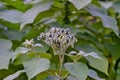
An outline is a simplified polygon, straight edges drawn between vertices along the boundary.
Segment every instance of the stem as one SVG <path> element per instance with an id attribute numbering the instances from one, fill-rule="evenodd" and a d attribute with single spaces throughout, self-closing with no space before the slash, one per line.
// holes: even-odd
<path id="1" fill-rule="evenodd" d="M 59 70 L 59 74 L 60 80 L 64 80 L 62 78 L 62 69 L 64 61 L 64 54 L 59 54 L 60 66 Z"/>
<path id="2" fill-rule="evenodd" d="M 76 62 L 83 56 L 81 55 L 77 55 L 75 59 L 74 58 L 74 62 Z"/>

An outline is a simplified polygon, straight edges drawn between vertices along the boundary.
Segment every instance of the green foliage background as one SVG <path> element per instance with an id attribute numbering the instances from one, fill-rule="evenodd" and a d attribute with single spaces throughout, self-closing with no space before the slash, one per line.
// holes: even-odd
<path id="1" fill-rule="evenodd" d="M 120 80 L 120 23 L 120 0 L 100 0 L 102 1 L 94 0 L 0 0 L 0 80 L 54 80 L 58 80 L 59 66 L 59 61 L 58 56 L 53 54 L 53 49 L 42 41 L 37 41 L 37 36 L 42 32 L 46 32 L 52 27 L 69 28 L 73 34 L 74 34 L 78 41 L 74 46 L 74 48 L 69 47 L 66 52 L 63 70 L 62 71 L 62 77 L 66 80 Z M 26 48 L 21 44 L 27 39 L 29 40 L 33 38 L 36 44 L 37 43 L 44 46 L 42 47 L 38 47 L 33 49 L 29 51 L 30 50 Z M 74 63 L 74 59 L 79 55 L 73 55 L 69 54 L 72 50 L 77 52 L 82 51 L 88 54 L 83 56 Z M 37 59 L 35 54 L 41 58 Z"/>

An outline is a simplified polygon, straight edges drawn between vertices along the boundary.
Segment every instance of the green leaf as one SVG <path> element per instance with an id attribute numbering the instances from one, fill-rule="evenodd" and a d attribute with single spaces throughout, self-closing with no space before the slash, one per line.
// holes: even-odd
<path id="1" fill-rule="evenodd" d="M 12 56 L 12 52 L 8 51 L 3 51 L 1 52 L 0 53 L 0 69 L 8 69 L 9 63 L 10 60 Z"/>
<path id="2" fill-rule="evenodd" d="M 21 18 L 23 13 L 17 10 L 1 10 L 0 13 L 0 19 L 2 19 L 9 22 L 14 23 L 20 23 Z"/>
<path id="3" fill-rule="evenodd" d="M 11 54 L 10 50 L 12 46 L 12 42 L 9 40 L 4 39 L 0 39 L 0 69 L 8 69 L 9 62 L 11 58 L 12 54 Z"/>
<path id="4" fill-rule="evenodd" d="M 71 75 L 67 77 L 67 80 L 78 80 L 75 76 L 71 76 Z"/>
<path id="5" fill-rule="evenodd" d="M 88 68 L 86 64 L 79 62 L 74 63 L 68 62 L 70 63 L 65 63 L 64 65 L 66 70 L 68 70 L 72 75 L 76 76 L 78 80 L 86 80 L 88 73 Z"/>
<path id="6" fill-rule="evenodd" d="M 2 1 L 6 3 L 7 3 L 8 6 L 11 6 L 19 10 L 24 11 L 25 11 L 26 7 L 23 2 L 24 1 L 18 0 L 0 0 Z"/>
<path id="7" fill-rule="evenodd" d="M 10 75 L 3 79 L 6 80 L 13 80 L 17 77 L 22 73 L 25 71 L 23 70 L 19 70 L 21 71 L 17 71 L 16 73 Z"/>
<path id="8" fill-rule="evenodd" d="M 49 76 L 49 73 L 48 73 L 45 71 L 41 73 L 36 76 L 36 80 L 42 80 L 48 76 Z"/>
<path id="9" fill-rule="evenodd" d="M 4 39 L 0 39 L 0 52 L 9 51 L 10 50 L 12 46 L 12 42 L 10 40 Z"/>
<path id="10" fill-rule="evenodd" d="M 90 53 L 83 54 L 83 56 L 87 58 L 88 56 L 92 56 L 91 57 L 103 60 L 98 54 L 94 52 L 90 52 Z"/>
<path id="11" fill-rule="evenodd" d="M 19 30 L 20 27 L 18 23 L 14 24 L 7 21 L 5 21 L 1 20 L 0 23 L 7 27 L 8 28 L 14 30 Z"/>
<path id="12" fill-rule="evenodd" d="M 95 55 L 95 53 L 90 55 L 89 54 L 90 53 L 86 53 L 88 54 L 87 56 L 83 56 L 88 60 L 90 66 L 91 66 L 96 69 L 106 74 L 107 76 L 108 74 L 108 62 L 106 58 L 101 58 L 97 55 Z M 97 54 L 98 53 L 96 53 L 96 54 Z"/>
<path id="13" fill-rule="evenodd" d="M 51 57 L 51 54 L 43 52 L 40 52 L 39 54 L 41 58 L 44 58 L 51 59 L 52 55 Z"/>
<path id="14" fill-rule="evenodd" d="M 120 1 L 117 1 L 113 3 L 113 7 L 115 11 L 116 12 L 120 13 Z"/>
<path id="15" fill-rule="evenodd" d="M 112 1 L 100 1 L 100 4 L 106 9 L 110 9 L 108 8 L 112 7 L 113 3 Z"/>
<path id="16" fill-rule="evenodd" d="M 96 80 L 106 80 L 101 78 L 100 78 L 94 70 L 90 69 L 88 73 L 88 76 Z"/>
<path id="17" fill-rule="evenodd" d="M 12 58 L 12 62 L 15 61 L 14 63 L 17 64 L 21 64 L 25 61 L 29 59 L 29 58 L 26 54 L 27 52 L 31 50 L 32 49 L 30 49 L 23 47 L 18 47 L 13 54 Z"/>
<path id="18" fill-rule="evenodd" d="M 6 37 L 11 40 L 14 40 L 21 41 L 24 35 L 24 33 L 19 31 L 13 30 L 8 30 L 3 32 Z M 15 27 L 15 26 L 14 25 L 14 27 Z M 16 34 L 16 35 L 15 36 L 15 34 Z"/>
<path id="19" fill-rule="evenodd" d="M 79 10 L 81 9 L 90 3 L 92 0 L 68 0 L 73 3 L 75 7 Z"/>
<path id="20" fill-rule="evenodd" d="M 119 31 L 116 20 L 112 17 L 108 16 L 106 11 L 104 10 L 106 9 L 95 7 L 97 6 L 90 5 L 85 9 L 93 15 L 93 16 L 97 16 L 100 17 L 105 28 L 109 28 L 109 29 L 113 30 L 116 35 L 119 36 L 118 31 Z"/>
<path id="21" fill-rule="evenodd" d="M 30 9 L 25 12 L 22 17 L 21 22 L 20 29 L 22 29 L 25 25 L 29 23 L 33 23 L 35 18 L 36 18 L 39 13 L 45 11 L 49 9 L 52 4 L 52 2 L 49 2 L 43 1 L 35 5 Z"/>
<path id="22" fill-rule="evenodd" d="M 106 42 L 104 43 L 105 47 L 109 50 L 111 54 L 114 59 L 118 59 L 120 56 L 120 39 L 118 39 L 114 37 L 115 40 L 117 40 L 112 43 L 113 44 Z"/>
<path id="23" fill-rule="evenodd" d="M 97 6 L 100 6 L 99 0 L 92 0 L 92 2 L 91 3 Z"/>
<path id="24" fill-rule="evenodd" d="M 15 56 L 12 58 L 12 60 L 13 64 L 17 65 L 22 64 L 22 63 L 31 59 L 32 58 L 25 54 L 20 54 Z"/>
<path id="25" fill-rule="evenodd" d="M 79 39 L 80 41 L 77 42 L 79 43 L 76 43 L 75 48 L 77 51 L 82 51 L 88 53 L 92 52 L 93 51 L 99 53 L 101 52 L 97 50 L 95 46 L 91 45 L 91 43 L 88 43 L 90 42 L 83 40 L 85 39 L 81 39 L 81 41 L 79 37 Z M 79 35 L 80 37 L 80 34 Z"/>
<path id="26" fill-rule="evenodd" d="M 58 69 L 50 69 L 50 70 L 45 71 L 41 73 L 36 76 L 36 80 L 45 80 L 43 78 L 46 78 L 46 77 L 48 78 L 48 76 L 50 77 L 50 76 L 52 77 L 53 76 L 53 77 L 56 76 L 56 74 L 58 74 L 59 73 L 59 70 Z M 65 70 L 62 70 L 62 77 L 65 77 L 67 73 L 68 74 L 68 71 Z M 52 80 L 54 80 L 53 78 Z M 50 73 L 50 74 L 49 74 Z M 46 79 L 45 79 L 46 80 Z M 56 79 L 55 80 L 56 80 Z"/>
<path id="27" fill-rule="evenodd" d="M 24 54 L 26 53 L 30 50 L 32 50 L 24 47 L 18 47 L 15 51 L 14 55 L 15 54 L 21 53 Z"/>
<path id="28" fill-rule="evenodd" d="M 50 61 L 48 59 L 40 58 L 34 58 L 30 60 L 23 63 L 25 70 L 26 73 L 29 79 L 31 79 L 37 75 L 38 74 L 49 69 L 50 65 Z"/>
<path id="29" fill-rule="evenodd" d="M 116 80 L 120 80 L 120 63 L 119 61 L 118 66 L 117 73 Z"/>

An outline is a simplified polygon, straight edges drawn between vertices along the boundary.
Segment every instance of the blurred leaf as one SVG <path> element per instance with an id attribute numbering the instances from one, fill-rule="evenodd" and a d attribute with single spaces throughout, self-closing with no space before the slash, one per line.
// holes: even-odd
<path id="1" fill-rule="evenodd" d="M 33 27 L 34 28 L 28 27 L 30 28 L 23 27 L 25 28 L 21 30 L 27 29 L 25 30 L 29 30 L 28 33 L 23 37 L 26 39 L 30 39 L 37 36 L 42 32 L 43 32 L 46 27 L 45 26 L 43 27 L 38 28 L 40 29 Z"/>
<path id="2" fill-rule="evenodd" d="M 113 30 L 116 35 L 119 36 L 118 32 L 118 28 L 116 20 L 112 17 L 110 17 L 108 16 L 106 11 L 102 8 L 99 8 L 95 6 L 91 5 L 90 5 L 85 9 L 93 15 L 93 16 L 97 16 L 100 17 L 105 28 L 109 28 Z"/>
<path id="3" fill-rule="evenodd" d="M 110 9 L 108 8 L 112 7 L 113 3 L 112 1 L 100 1 L 100 4 L 106 9 Z"/>
<path id="4" fill-rule="evenodd" d="M 20 23 L 21 18 L 23 13 L 17 10 L 0 10 L 0 19 L 2 19 L 9 22 L 14 23 Z"/>
<path id="5" fill-rule="evenodd" d="M 111 54 L 114 59 L 118 59 L 120 56 L 120 39 L 118 37 L 114 37 L 112 38 L 113 40 L 112 39 L 113 42 L 106 41 L 104 44 L 106 48 L 110 51 Z"/>
<path id="6" fill-rule="evenodd" d="M 13 30 L 7 30 L 2 33 L 10 40 L 14 40 L 21 41 L 24 35 L 24 33 L 19 31 Z"/>
<path id="7" fill-rule="evenodd" d="M 66 63 L 64 64 L 66 71 L 67 69 L 70 73 L 71 74 L 77 77 L 78 80 L 86 80 L 88 73 L 88 68 L 86 64 L 80 62 L 72 63 L 68 62 L 70 63 Z"/>
<path id="8" fill-rule="evenodd" d="M 97 5 L 95 6 L 100 6 L 99 1 L 101 0 L 92 0 L 92 4 Z"/>
<path id="9" fill-rule="evenodd" d="M 22 73 L 17 77 L 13 80 L 28 80 L 28 78 L 25 72 L 23 73 Z"/>
<path id="10" fill-rule="evenodd" d="M 68 0 L 73 3 L 75 7 L 79 10 L 87 5 L 92 1 L 90 0 Z"/>
<path id="11" fill-rule="evenodd" d="M 120 80 L 120 63 L 119 61 L 118 66 L 117 73 L 116 80 Z"/>
<path id="12" fill-rule="evenodd" d="M 0 23 L 2 24 L 9 29 L 15 30 L 19 30 L 20 27 L 18 23 L 16 23 L 14 24 L 7 21 L 5 21 L 1 20 Z"/>
<path id="13" fill-rule="evenodd" d="M 120 13 L 120 1 L 117 1 L 113 3 L 113 7 L 115 11 L 116 12 Z"/>
<path id="14" fill-rule="evenodd" d="M 49 76 L 46 78 L 42 80 L 59 80 L 59 77 L 55 76 Z"/>
<path id="15" fill-rule="evenodd" d="M 0 80 L 4 80 L 3 79 L 11 74 L 15 73 L 16 72 L 12 69 L 1 69 L 0 72 Z M 13 66 L 12 65 L 12 67 L 13 67 Z"/>
<path id="16" fill-rule="evenodd" d="M 10 40 L 4 39 L 0 39 L 0 51 L 1 53 L 5 51 L 9 51 L 10 50 L 12 46 L 12 42 Z"/>
<path id="17" fill-rule="evenodd" d="M 12 42 L 9 40 L 4 39 L 0 39 L 0 69 L 8 69 L 9 62 L 11 58 L 12 54 L 11 54 L 10 50 L 12 46 Z"/>
<path id="18" fill-rule="evenodd" d="M 0 1 L 6 2 L 9 7 L 9 5 L 12 6 L 17 9 L 23 11 L 25 11 L 26 7 L 23 3 L 23 1 L 21 0 L 2 0 Z"/>
<path id="19" fill-rule="evenodd" d="M 5 8 L 5 4 L 2 2 L 0 2 L 0 9 L 1 9 Z"/>
<path id="20" fill-rule="evenodd" d="M 74 76 L 69 76 L 68 75 L 67 80 L 79 80 Z"/>
<path id="21" fill-rule="evenodd" d="M 30 60 L 23 63 L 25 70 L 26 73 L 29 79 L 31 79 L 37 75 L 37 74 L 42 72 L 48 70 L 50 66 L 50 61 L 46 59 L 42 58 L 34 58 Z"/>
<path id="22" fill-rule="evenodd" d="M 3 51 L 1 52 L 0 53 L 0 69 L 8 69 L 9 63 L 10 60 L 12 56 L 12 52 L 8 51 Z"/>
<path id="23" fill-rule="evenodd" d="M 16 73 L 10 75 L 3 79 L 6 80 L 12 80 L 19 76 L 20 74 L 24 72 L 24 70 L 19 70 L 21 71 L 17 71 Z"/>
<path id="24" fill-rule="evenodd" d="M 33 23 L 34 21 L 34 20 L 39 13 L 45 11 L 49 9 L 52 4 L 52 2 L 49 2 L 43 1 L 35 5 L 30 9 L 25 12 L 22 17 L 21 22 L 20 29 L 22 29 L 25 25 L 29 23 Z"/>
<path id="25" fill-rule="evenodd" d="M 115 44 L 105 43 L 105 45 L 110 52 L 114 59 L 118 59 L 120 56 L 120 44 L 119 46 L 116 42 Z"/>
<path id="26" fill-rule="evenodd" d="M 40 24 L 41 23 L 46 21 L 44 20 L 47 20 L 51 17 L 52 18 L 54 14 L 54 9 L 50 9 L 45 11 L 44 11 L 38 14 L 35 20 L 36 23 L 34 24 Z M 48 15 L 48 13 L 49 13 L 49 14 Z"/>
<path id="27" fill-rule="evenodd" d="M 101 78 L 100 78 L 94 70 L 90 69 L 88 73 L 88 76 L 96 80 L 106 80 Z"/>
<path id="28" fill-rule="evenodd" d="M 89 55 L 84 57 L 88 60 L 90 66 L 106 74 L 107 76 L 108 74 L 108 62 L 106 58 L 101 58 L 103 59 L 93 56 Z M 88 54 L 89 54 L 89 53 L 88 52 Z"/>
<path id="29" fill-rule="evenodd" d="M 78 51 L 82 51 L 88 53 L 93 52 L 93 51 L 97 53 L 99 53 L 101 52 L 97 50 L 95 46 L 94 46 L 90 43 L 89 42 L 84 40 L 85 39 L 81 39 L 81 41 L 79 38 L 80 42 L 79 40 L 77 44 L 76 42 L 75 49 Z"/>
<path id="30" fill-rule="evenodd" d="M 90 33 L 78 33 L 77 36 L 80 41 L 79 42 L 80 42 L 79 45 L 82 44 L 81 46 L 86 46 L 84 47 L 86 49 L 88 47 L 89 49 L 85 50 L 85 52 L 88 52 L 89 49 L 91 49 L 89 52 L 92 52 L 92 51 L 99 52 L 98 50 L 101 50 L 104 51 L 105 50 L 103 44 L 100 43 L 97 37 L 101 36 L 98 34 L 98 31 L 96 31 L 94 32 L 95 36 L 91 35 Z M 86 26 L 90 28 L 91 26 Z M 97 36 L 96 38 L 95 36 Z M 94 45 L 93 47 L 92 45 Z M 89 44 L 92 44 L 92 45 Z M 82 39 L 80 40 L 80 39 Z M 88 42 L 86 43 L 86 42 Z M 97 49 L 99 49 L 97 50 Z M 98 26 L 97 26 L 98 27 Z M 93 28 L 92 29 L 93 29 Z M 82 40 L 82 41 L 81 41 Z M 86 47 L 86 48 L 85 47 Z M 93 48 L 93 49 L 92 49 Z"/>

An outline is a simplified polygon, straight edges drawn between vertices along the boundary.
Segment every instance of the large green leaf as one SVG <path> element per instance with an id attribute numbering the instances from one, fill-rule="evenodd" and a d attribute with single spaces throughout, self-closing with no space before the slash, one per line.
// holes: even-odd
<path id="1" fill-rule="evenodd" d="M 90 66 L 91 66 L 96 69 L 108 75 L 108 62 L 106 58 L 101 58 L 96 54 L 98 53 L 92 52 L 91 53 L 87 53 L 86 56 L 84 56 L 88 61 Z"/>
<path id="2" fill-rule="evenodd" d="M 12 42 L 9 40 L 4 39 L 0 39 L 0 69 L 8 69 L 9 62 L 12 54 L 11 54 L 10 50 L 12 46 Z"/>
<path id="3" fill-rule="evenodd" d="M 90 3 L 92 0 L 68 0 L 73 3 L 75 7 L 79 10 L 81 9 Z"/>
<path id="4" fill-rule="evenodd" d="M 17 10 L 1 10 L 0 13 L 0 19 L 2 19 L 9 22 L 14 23 L 20 23 L 21 18 L 23 13 Z"/>
<path id="5" fill-rule="evenodd" d="M 25 69 L 25 73 L 26 72 L 29 79 L 31 79 L 37 75 L 38 74 L 49 69 L 50 65 L 50 61 L 48 59 L 40 58 L 34 58 L 30 60 L 23 63 Z"/>
<path id="6" fill-rule="evenodd" d="M 71 74 L 77 77 L 78 80 L 86 80 L 88 73 L 88 68 L 86 64 L 79 62 L 74 63 L 68 62 L 70 63 L 66 63 L 64 64 L 66 71 L 67 69 L 70 73 Z"/>
<path id="7" fill-rule="evenodd" d="M 88 11 L 94 16 L 96 16 L 100 17 L 105 28 L 109 28 L 109 29 L 113 30 L 116 35 L 119 36 L 118 31 L 119 31 L 118 28 L 116 20 L 112 17 L 108 16 L 106 11 L 104 10 L 106 9 L 95 7 L 97 6 L 90 5 L 85 9 Z"/>
<path id="8" fill-rule="evenodd" d="M 30 9 L 25 12 L 22 17 L 21 22 L 21 28 L 20 26 L 21 30 L 26 24 L 34 22 L 34 20 L 40 12 L 42 12 L 48 10 L 52 4 L 52 2 L 49 2 L 43 1 L 35 5 Z"/>

